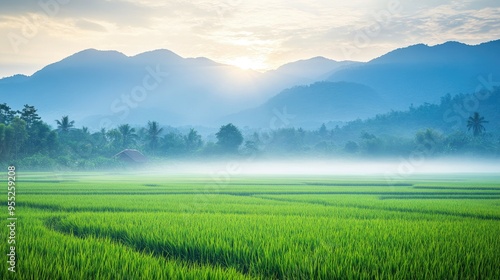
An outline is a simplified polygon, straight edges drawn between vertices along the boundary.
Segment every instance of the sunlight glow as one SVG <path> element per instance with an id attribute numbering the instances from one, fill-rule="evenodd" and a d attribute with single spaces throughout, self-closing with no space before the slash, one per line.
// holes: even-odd
<path id="1" fill-rule="evenodd" d="M 248 57 L 240 57 L 227 61 L 228 65 L 229 64 L 237 67 L 244 70 L 258 70 L 256 71 L 262 70 L 268 68 L 268 66 L 260 59 L 256 59 Z"/>

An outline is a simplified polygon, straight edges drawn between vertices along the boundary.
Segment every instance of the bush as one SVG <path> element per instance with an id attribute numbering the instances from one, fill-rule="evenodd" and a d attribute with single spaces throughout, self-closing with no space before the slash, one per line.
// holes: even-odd
<path id="1" fill-rule="evenodd" d="M 57 163 L 55 160 L 48 156 L 40 154 L 36 154 L 31 156 L 26 157 L 21 160 L 18 161 L 17 165 L 24 168 L 24 169 L 39 170 L 52 170 L 56 168 L 57 167 Z"/>

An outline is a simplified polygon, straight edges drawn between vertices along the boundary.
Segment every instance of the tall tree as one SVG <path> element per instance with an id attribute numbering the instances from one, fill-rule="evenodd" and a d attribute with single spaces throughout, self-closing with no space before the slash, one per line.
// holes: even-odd
<path id="1" fill-rule="evenodd" d="M 182 136 L 182 135 L 172 132 L 170 132 L 162 138 L 162 150 L 169 156 L 174 155 L 178 155 L 183 154 L 186 150 L 185 144 L 186 146 L 186 144 Z"/>
<path id="2" fill-rule="evenodd" d="M 74 125 L 74 121 L 70 121 L 68 116 L 66 115 L 61 118 L 61 120 L 55 120 L 58 126 L 58 130 L 64 132 L 68 132 Z"/>
<path id="3" fill-rule="evenodd" d="M 18 159 L 18 157 L 22 152 L 22 148 L 28 138 L 27 125 L 25 121 L 18 117 L 15 117 L 9 127 L 13 128 L 12 129 L 12 146 L 14 159 Z"/>
<path id="4" fill-rule="evenodd" d="M 148 124 L 146 132 L 147 144 L 149 148 L 151 151 L 155 151 L 158 149 L 160 136 L 164 128 L 160 128 L 160 126 L 158 122 L 154 121 L 148 121 Z"/>
<path id="5" fill-rule="evenodd" d="M 14 130 L 12 126 L 11 125 L 7 126 L 3 125 L 5 124 L 0 124 L 0 162 L 11 159 L 12 153 L 13 148 L 16 144 L 14 140 Z"/>
<path id="6" fill-rule="evenodd" d="M 328 131 L 325 124 L 323 123 L 320 128 L 318 132 L 319 136 L 323 138 L 324 138 L 328 135 Z"/>
<path id="7" fill-rule="evenodd" d="M 444 138 L 440 133 L 432 129 L 428 128 L 424 131 L 420 131 L 416 133 L 415 137 L 415 141 L 420 151 L 425 153 L 425 155 L 431 155 L 439 152 L 443 150 L 443 146 Z"/>
<path id="8" fill-rule="evenodd" d="M 2 123 L 6 125 L 9 125 L 16 113 L 16 111 L 11 110 L 11 108 L 5 103 L 1 104 L 0 105 L 0 123 Z"/>
<path id="9" fill-rule="evenodd" d="M 192 152 L 197 150 L 202 146 L 203 142 L 202 143 L 201 135 L 198 134 L 197 131 L 192 128 L 191 128 L 189 133 L 185 136 L 186 147 L 188 151 Z"/>
<path id="10" fill-rule="evenodd" d="M 110 146 L 112 149 L 112 151 L 116 152 L 117 148 L 118 149 L 124 148 L 122 146 L 122 137 L 120 131 L 116 128 L 115 128 L 106 132 L 106 139 L 109 139 L 110 145 Z"/>
<path id="11" fill-rule="evenodd" d="M 102 151 L 100 152 L 105 154 L 108 143 L 108 141 L 107 132 L 105 128 L 101 128 L 101 130 L 92 134 L 91 137 L 93 143 L 98 151 Z"/>
<path id="12" fill-rule="evenodd" d="M 121 136 L 121 147 L 124 148 L 130 148 L 130 146 L 135 145 L 136 141 L 138 137 L 134 128 L 133 128 L 128 124 L 123 124 L 118 127 L 118 130 Z"/>
<path id="13" fill-rule="evenodd" d="M 467 123 L 467 127 L 470 132 L 471 128 L 473 130 L 473 134 L 475 137 L 480 135 L 481 133 L 485 131 L 485 127 L 482 125 L 489 122 L 487 121 L 485 121 L 484 117 L 480 116 L 481 115 L 477 112 L 476 112 L 471 116 L 469 117 Z"/>
<path id="14" fill-rule="evenodd" d="M 28 131 L 28 138 L 24 148 L 27 154 L 33 154 L 39 153 L 43 154 L 47 154 L 53 152 L 58 143 L 56 135 L 57 133 L 50 128 L 46 123 L 42 122 L 34 123 Z"/>
<path id="15" fill-rule="evenodd" d="M 31 128 L 32 125 L 40 121 L 40 117 L 37 113 L 37 109 L 33 106 L 31 106 L 27 104 L 25 104 L 23 109 L 22 110 L 17 112 L 20 114 L 20 119 L 22 119 L 26 124 L 27 128 Z"/>
<path id="16" fill-rule="evenodd" d="M 85 135 L 89 136 L 90 134 L 89 128 L 84 126 L 82 128 L 82 133 Z"/>
<path id="17" fill-rule="evenodd" d="M 231 123 L 225 125 L 220 128 L 219 132 L 216 133 L 217 140 L 217 145 L 225 151 L 232 152 L 236 152 L 243 141 L 243 136 L 239 129 Z"/>
<path id="18" fill-rule="evenodd" d="M 6 153 L 6 149 L 7 145 L 5 137 L 5 131 L 7 126 L 5 124 L 1 123 L 0 124 L 0 161 L 1 161 L 7 157 Z"/>

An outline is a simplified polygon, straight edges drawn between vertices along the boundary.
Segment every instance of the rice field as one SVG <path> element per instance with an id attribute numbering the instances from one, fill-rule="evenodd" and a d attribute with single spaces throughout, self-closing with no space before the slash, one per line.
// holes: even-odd
<path id="1" fill-rule="evenodd" d="M 19 173 L 16 185 L 16 272 L 8 271 L 7 256 L 9 252 L 8 237 L 7 183 L 2 188 L 3 254 L 5 260 L 0 267 L 0 279 L 500 279 L 500 175 L 419 175 L 388 185 L 383 177 L 322 176 L 318 177 L 296 176 L 237 176 L 215 179 L 209 176 L 175 176 L 143 174 L 97 173 L 40 173 Z"/>

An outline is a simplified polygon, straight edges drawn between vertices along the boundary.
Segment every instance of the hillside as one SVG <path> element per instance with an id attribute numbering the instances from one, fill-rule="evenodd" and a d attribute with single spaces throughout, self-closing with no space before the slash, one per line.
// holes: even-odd
<path id="1" fill-rule="evenodd" d="M 367 118 L 383 111 L 378 106 L 381 102 L 379 95 L 372 89 L 364 85 L 354 83 L 340 82 L 335 83 L 331 82 L 318 82 L 307 86 L 297 86 L 283 91 L 260 106 L 240 113 L 228 116 L 225 120 L 234 122 L 236 124 L 244 126 L 270 128 L 277 126 L 291 126 L 309 128 L 318 127 L 323 123 L 331 120 L 340 121 L 349 121 L 358 118 Z M 287 119 L 283 121 L 283 115 L 288 115 Z"/>
<path id="2" fill-rule="evenodd" d="M 334 129 L 333 134 L 334 139 L 340 142 L 353 141 L 358 140 L 363 132 L 379 136 L 402 137 L 413 137 L 416 132 L 430 128 L 435 130 L 440 133 L 447 134 L 459 132 L 467 132 L 467 119 L 476 111 L 488 121 L 484 126 L 487 133 L 491 134 L 495 137 L 500 137 L 500 93 L 500 88 L 498 87 L 491 91 L 484 90 L 478 94 L 461 94 L 454 96 L 448 95 L 443 97 L 439 104 L 426 104 L 416 107 L 412 107 L 403 111 L 393 111 L 389 113 L 381 114 L 369 119 L 352 121 L 341 127 Z M 467 102 L 474 102 L 477 106 L 471 107 Z M 331 129 L 335 127 L 335 124 L 330 124 Z"/>
<path id="3" fill-rule="evenodd" d="M 455 42 L 448 42 L 440 45 L 430 46 L 421 44 L 395 50 L 366 63 L 336 72 L 328 79 L 332 81 L 345 81 L 359 83 L 369 86 L 379 93 L 383 99 L 383 105 L 387 110 L 406 109 L 410 104 L 419 105 L 425 102 L 437 103 L 444 94 L 454 94 L 474 92 L 478 86 L 481 86 L 492 77 L 497 80 L 500 75 L 500 55 L 500 40 L 473 46 Z"/>

